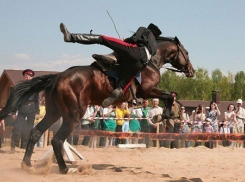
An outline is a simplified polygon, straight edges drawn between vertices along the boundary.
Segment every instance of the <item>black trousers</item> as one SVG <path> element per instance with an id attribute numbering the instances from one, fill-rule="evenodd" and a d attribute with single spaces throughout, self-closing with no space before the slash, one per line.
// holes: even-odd
<path id="1" fill-rule="evenodd" d="M 21 137 L 22 133 L 22 132 L 26 134 L 21 138 L 23 139 L 22 144 L 22 148 L 26 148 L 27 146 L 28 141 L 30 136 L 30 131 L 32 130 L 34 123 L 35 117 L 35 113 L 23 113 L 19 112 L 16 119 L 14 123 L 14 128 L 12 132 L 11 145 L 11 147 L 19 146 L 19 141 Z"/>
<path id="2" fill-rule="evenodd" d="M 126 83 L 127 84 L 132 78 L 134 76 L 139 72 L 143 65 L 141 61 L 142 60 L 147 59 L 146 53 L 143 47 L 139 47 L 135 44 L 133 44 L 127 43 L 119 39 L 102 35 L 102 42 L 101 44 L 115 51 L 120 59 L 118 60 L 121 68 L 122 68 L 122 72 L 121 70 L 119 74 L 119 79 L 124 79 Z"/>
<path id="3" fill-rule="evenodd" d="M 123 142 L 124 144 L 123 139 L 117 138 L 116 139 L 115 145 L 117 146 L 119 144 L 123 144 Z M 122 132 L 122 125 L 117 125 L 116 128 L 116 132 Z"/>

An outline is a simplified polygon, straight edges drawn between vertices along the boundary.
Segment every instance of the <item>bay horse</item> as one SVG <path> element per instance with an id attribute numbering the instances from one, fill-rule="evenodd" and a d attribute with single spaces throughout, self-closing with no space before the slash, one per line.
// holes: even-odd
<path id="1" fill-rule="evenodd" d="M 51 141 L 59 168 L 61 174 L 66 174 L 69 170 L 65 162 L 62 153 L 62 147 L 65 140 L 71 133 L 80 120 L 84 115 L 89 104 L 94 105 L 101 105 L 102 101 L 110 95 L 108 89 L 112 91 L 113 89 L 108 77 L 100 70 L 92 65 L 88 66 L 80 66 L 72 67 L 60 73 L 36 77 L 29 81 L 22 82 L 15 86 L 11 92 L 5 107 L 0 112 L 0 120 L 7 116 L 8 113 L 18 110 L 23 103 L 34 93 L 38 93 L 44 90 L 46 105 L 46 115 L 31 131 L 28 143 L 22 163 L 22 167 L 31 167 L 31 158 L 34 148 L 34 146 L 43 133 L 62 116 L 63 122 L 60 128 Z M 138 98 L 158 98 L 164 102 L 166 107 L 165 117 L 169 117 L 173 101 L 173 97 L 169 92 L 165 92 L 157 88 L 161 78 L 159 69 L 166 63 L 169 63 L 179 71 L 184 73 L 188 77 L 192 77 L 194 74 L 194 70 L 189 59 L 188 53 L 180 42 L 177 37 L 173 38 L 159 38 L 157 54 L 153 57 L 151 62 L 143 69 L 141 73 L 142 81 L 141 85 L 137 86 L 137 90 L 136 94 Z M 127 101 L 128 90 L 123 99 L 122 99 L 116 103 Z"/>

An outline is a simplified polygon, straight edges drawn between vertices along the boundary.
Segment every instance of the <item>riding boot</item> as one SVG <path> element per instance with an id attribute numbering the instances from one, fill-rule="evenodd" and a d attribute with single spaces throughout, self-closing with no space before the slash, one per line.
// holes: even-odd
<path id="1" fill-rule="evenodd" d="M 65 42 L 69 42 L 85 44 L 100 44 L 102 43 L 102 39 L 101 35 L 87 34 L 73 34 L 69 32 L 63 23 L 60 24 L 60 29 L 61 31 L 64 35 L 64 40 Z"/>
<path id="2" fill-rule="evenodd" d="M 123 97 L 124 93 L 122 89 L 123 88 L 116 88 L 111 94 L 111 95 L 102 102 L 102 107 L 105 108 L 109 106 L 114 103 L 114 101 L 118 99 Z"/>

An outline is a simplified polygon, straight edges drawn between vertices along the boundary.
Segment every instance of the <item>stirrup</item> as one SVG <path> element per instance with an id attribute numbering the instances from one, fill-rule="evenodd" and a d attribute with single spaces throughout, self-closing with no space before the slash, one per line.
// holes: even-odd
<path id="1" fill-rule="evenodd" d="M 114 90 L 109 97 L 105 99 L 102 103 L 102 107 L 105 108 L 113 104 L 117 99 L 122 98 L 124 94 L 123 93 L 122 89 L 118 89 L 118 88 Z"/>

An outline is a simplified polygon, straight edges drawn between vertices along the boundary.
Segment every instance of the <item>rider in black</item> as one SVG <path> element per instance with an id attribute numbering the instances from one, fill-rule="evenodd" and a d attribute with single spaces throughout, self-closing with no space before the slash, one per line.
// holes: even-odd
<path id="1" fill-rule="evenodd" d="M 113 103 L 117 99 L 122 97 L 129 87 L 132 81 L 143 66 L 147 64 L 151 57 L 155 55 L 157 50 L 157 44 L 156 39 L 161 33 L 160 29 L 155 25 L 151 23 L 147 28 L 143 27 L 138 28 L 135 34 L 128 38 L 123 41 L 119 39 L 103 35 L 85 34 L 74 34 L 69 32 L 63 23 L 60 24 L 60 29 L 64 36 L 64 41 L 69 42 L 85 44 L 100 44 L 112 49 L 117 55 L 119 60 L 121 60 L 120 65 L 123 71 L 119 75 L 120 80 L 118 85 L 116 89 L 112 92 L 110 96 L 103 101 L 102 106 L 107 107 Z"/>

